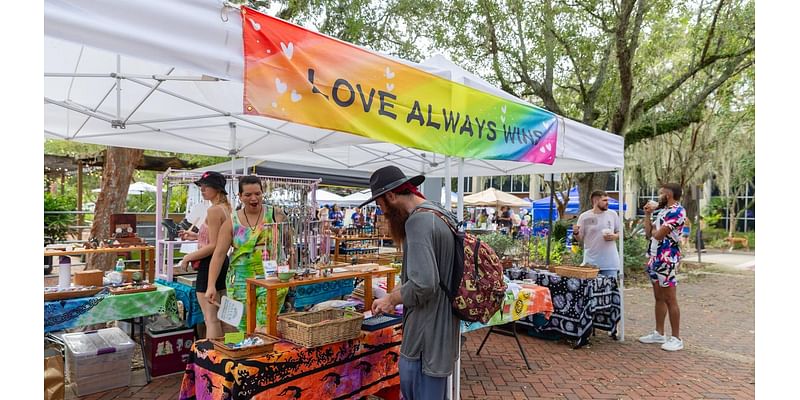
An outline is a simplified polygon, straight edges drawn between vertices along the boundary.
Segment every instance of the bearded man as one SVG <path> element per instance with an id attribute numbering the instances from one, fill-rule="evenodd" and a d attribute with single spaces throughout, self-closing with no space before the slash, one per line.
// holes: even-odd
<path id="1" fill-rule="evenodd" d="M 396 166 L 388 166 L 375 171 L 370 178 L 372 197 L 360 207 L 375 200 L 387 219 L 393 241 L 402 243 L 403 259 L 401 274 L 401 284 L 385 297 L 374 301 L 372 307 L 373 314 L 394 313 L 397 305 L 403 304 L 403 337 L 399 360 L 400 386 L 404 398 L 409 400 L 430 399 L 441 400 L 447 398 L 447 378 L 452 374 L 458 351 L 459 321 L 452 311 L 451 305 L 440 281 L 446 286 L 450 282 L 455 252 L 455 240 L 448 224 L 434 213 L 422 209 L 434 211 L 447 219 L 452 226 L 458 226 L 453 214 L 434 203 L 427 201 L 417 188 L 424 180 L 424 176 L 407 177 Z"/>
<path id="2" fill-rule="evenodd" d="M 620 267 L 620 260 L 616 242 L 619 238 L 620 224 L 619 216 L 608 209 L 608 193 L 598 190 L 591 193 L 590 199 L 593 205 L 592 209 L 581 214 L 576 225 L 573 229 L 573 236 L 583 243 L 583 263 L 599 266 L 601 275 L 616 277 Z"/>

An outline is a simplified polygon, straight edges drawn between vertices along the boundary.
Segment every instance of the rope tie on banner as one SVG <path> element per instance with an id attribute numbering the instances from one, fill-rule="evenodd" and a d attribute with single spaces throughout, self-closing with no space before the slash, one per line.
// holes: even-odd
<path id="1" fill-rule="evenodd" d="M 223 22 L 227 22 L 229 21 L 228 12 L 230 9 L 234 9 L 238 11 L 239 9 L 236 5 L 230 2 L 226 1 L 224 1 L 222 7 L 220 11 L 220 17 Z"/>

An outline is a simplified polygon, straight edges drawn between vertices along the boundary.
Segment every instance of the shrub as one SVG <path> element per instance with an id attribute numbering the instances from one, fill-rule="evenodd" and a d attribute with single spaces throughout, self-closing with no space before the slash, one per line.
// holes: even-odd
<path id="1" fill-rule="evenodd" d="M 540 240 L 532 241 L 530 247 L 530 253 L 531 257 L 535 262 L 543 264 L 547 257 L 547 242 L 546 238 L 540 238 Z M 551 240 L 551 256 L 550 258 L 551 264 L 561 264 L 563 255 L 565 248 L 564 243 L 556 240 Z"/>
<path id="2" fill-rule="evenodd" d="M 75 224 L 76 216 L 72 214 L 48 214 L 46 213 L 44 217 L 44 236 L 59 241 L 66 240 L 68 234 L 71 233 L 69 226 Z M 73 211 L 77 200 L 68 196 L 56 196 L 46 191 L 44 197 L 44 211 Z"/>
<path id="3" fill-rule="evenodd" d="M 487 243 L 495 252 L 501 258 L 507 255 L 508 252 L 514 244 L 514 242 L 510 235 L 499 233 L 492 233 L 478 236 L 481 241 Z"/>

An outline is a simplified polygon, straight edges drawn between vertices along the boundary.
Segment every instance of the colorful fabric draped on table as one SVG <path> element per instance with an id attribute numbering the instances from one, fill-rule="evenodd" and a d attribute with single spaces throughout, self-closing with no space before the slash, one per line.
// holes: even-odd
<path id="1" fill-rule="evenodd" d="M 88 297 L 44 302 L 44 332 L 50 332 L 112 321 L 129 319 L 159 314 L 166 314 L 174 320 L 178 320 L 177 306 L 175 290 L 169 287 L 157 284 L 157 290 L 153 291 L 128 294 L 112 295 L 106 290 L 94 296 Z"/>
<path id="2" fill-rule="evenodd" d="M 210 342 L 204 340 L 198 341 L 193 346 L 181 386 L 179 398 L 203 400 L 210 399 L 355 399 L 377 393 L 386 388 L 399 385 L 398 359 L 403 332 L 399 324 L 371 332 L 361 331 L 361 338 L 325 345 L 310 349 L 284 342 L 277 343 L 272 353 L 236 360 L 227 359 L 215 350 Z"/>
<path id="3" fill-rule="evenodd" d="M 274 243 L 278 238 L 273 237 L 276 230 L 271 224 L 275 223 L 274 214 L 274 208 L 270 206 L 265 206 L 262 220 L 253 227 L 241 224 L 237 212 L 232 213 L 233 236 L 232 243 L 234 250 L 231 258 L 227 276 L 227 296 L 245 304 L 247 300 L 246 291 L 246 278 L 264 278 L 265 274 L 263 260 L 275 260 L 277 256 L 273 249 L 281 243 Z M 267 317 L 266 308 L 266 289 L 257 287 L 256 292 L 257 303 L 256 326 L 265 326 Z M 278 304 L 281 309 L 289 289 L 278 289 Z M 238 328 L 242 331 L 246 331 L 247 318 L 242 318 Z M 265 250 L 269 253 L 264 257 Z"/>
<path id="4" fill-rule="evenodd" d="M 549 289 L 542 286 L 523 284 L 521 287 L 517 286 L 513 290 L 511 285 L 506 292 L 502 308 L 494 314 L 487 324 L 483 324 L 479 322 L 462 322 L 461 331 L 464 333 L 491 326 L 501 325 L 522 319 L 537 314 L 543 314 L 544 318 L 549 318 L 554 310 Z"/>

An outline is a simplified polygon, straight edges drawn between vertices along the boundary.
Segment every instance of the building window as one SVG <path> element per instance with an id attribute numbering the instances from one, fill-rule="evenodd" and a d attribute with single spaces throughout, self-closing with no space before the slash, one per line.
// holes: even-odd
<path id="1" fill-rule="evenodd" d="M 509 193 L 524 193 L 526 194 L 530 192 L 530 175 L 514 175 L 510 176 L 497 176 L 487 177 L 484 181 L 483 190 L 490 188 L 492 188 Z"/>
<path id="2" fill-rule="evenodd" d="M 464 177 L 464 192 L 467 193 L 472 193 L 473 191 L 473 177 Z M 453 178 L 451 178 L 451 191 L 457 193 L 458 189 L 457 184 L 457 177 Z"/>

